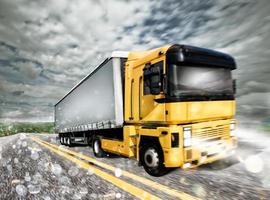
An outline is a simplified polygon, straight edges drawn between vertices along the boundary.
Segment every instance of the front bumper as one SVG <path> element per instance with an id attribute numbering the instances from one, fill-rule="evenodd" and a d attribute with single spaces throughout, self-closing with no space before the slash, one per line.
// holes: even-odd
<path id="1" fill-rule="evenodd" d="M 207 142 L 203 142 L 195 146 L 184 148 L 184 156 L 182 168 L 193 168 L 203 164 L 205 164 L 213 162 L 227 157 L 233 155 L 237 146 L 237 138 L 235 137 L 231 137 L 229 138 L 224 140 L 220 140 Z"/>

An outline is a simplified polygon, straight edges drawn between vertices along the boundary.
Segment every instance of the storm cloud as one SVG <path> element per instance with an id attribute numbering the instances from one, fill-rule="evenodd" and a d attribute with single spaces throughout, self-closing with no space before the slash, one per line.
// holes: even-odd
<path id="1" fill-rule="evenodd" d="M 29 0 L 1 0 L 0 5 L 0 121 L 53 121 L 53 105 L 81 79 L 114 50 L 144 50 L 164 45 L 170 43 L 181 43 L 215 49 L 233 55 L 238 65 L 238 69 L 233 73 L 237 81 L 238 116 L 268 118 L 270 111 L 270 69 L 269 65 L 270 45 L 270 3 L 266 0 L 257 1 L 253 0 L 224 1 L 220 0 L 198 1 L 171 0 L 167 1 L 126 1 L 122 0 L 116 1 L 103 0 L 97 1 L 91 1 L 83 0 L 77 1 L 59 0 L 55 1 Z"/>

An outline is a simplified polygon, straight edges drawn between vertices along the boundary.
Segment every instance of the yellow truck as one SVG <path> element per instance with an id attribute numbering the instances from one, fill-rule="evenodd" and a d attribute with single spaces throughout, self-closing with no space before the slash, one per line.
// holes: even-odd
<path id="1" fill-rule="evenodd" d="M 173 44 L 151 50 L 138 52 L 113 52 L 111 57 L 107 59 L 88 75 L 55 105 L 55 128 L 59 136 L 61 144 L 72 146 L 76 143 L 91 144 L 95 157 L 102 157 L 110 153 L 118 154 L 130 158 L 136 159 L 144 168 L 147 173 L 153 176 L 160 176 L 166 173 L 168 168 L 191 168 L 221 159 L 232 154 L 237 146 L 237 139 L 235 133 L 236 122 L 235 115 L 235 82 L 232 78 L 232 70 L 236 69 L 236 64 L 233 58 L 226 54 L 208 49 L 185 45 Z"/>

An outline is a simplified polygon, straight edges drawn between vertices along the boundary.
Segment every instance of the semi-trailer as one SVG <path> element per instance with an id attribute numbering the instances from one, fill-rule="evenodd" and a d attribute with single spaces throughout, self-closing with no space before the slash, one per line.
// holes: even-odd
<path id="1" fill-rule="evenodd" d="M 173 44 L 151 50 L 138 52 L 115 52 L 82 80 L 55 105 L 55 129 L 59 136 L 61 144 L 71 146 L 76 143 L 91 144 L 95 157 L 102 157 L 110 153 L 118 154 L 130 158 L 136 159 L 150 175 L 160 176 L 166 173 L 167 169 L 177 167 L 190 168 L 215 161 L 226 157 L 232 154 L 237 146 L 237 138 L 235 134 L 236 121 L 235 117 L 235 81 L 232 77 L 232 70 L 236 69 L 235 60 L 230 55 L 213 50 L 185 45 Z"/>

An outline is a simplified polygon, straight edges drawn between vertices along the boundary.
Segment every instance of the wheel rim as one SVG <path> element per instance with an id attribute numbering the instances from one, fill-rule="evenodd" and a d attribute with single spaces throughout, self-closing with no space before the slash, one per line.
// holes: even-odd
<path id="1" fill-rule="evenodd" d="M 69 146 L 70 144 L 70 138 L 67 138 L 67 142 Z"/>
<path id="2" fill-rule="evenodd" d="M 157 151 L 153 148 L 150 148 L 145 152 L 144 157 L 144 161 L 147 166 L 152 168 L 157 167 L 158 167 L 159 161 L 159 159 Z"/>
<path id="3" fill-rule="evenodd" d="M 94 143 L 94 151 L 95 153 L 99 153 L 99 143 L 97 139 Z"/>

